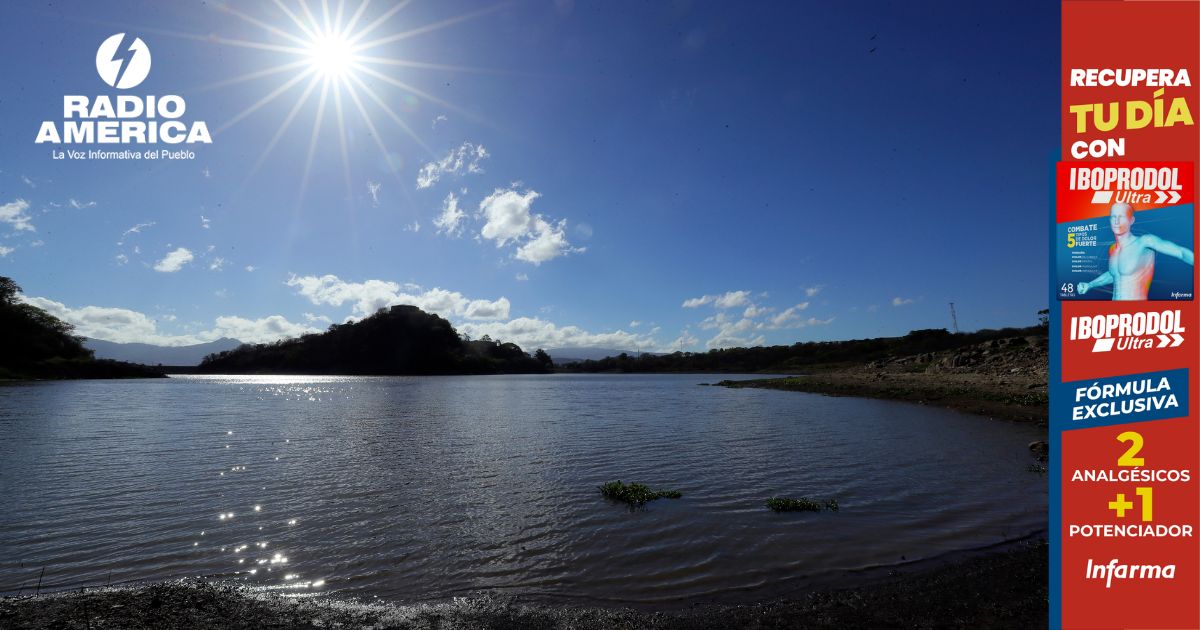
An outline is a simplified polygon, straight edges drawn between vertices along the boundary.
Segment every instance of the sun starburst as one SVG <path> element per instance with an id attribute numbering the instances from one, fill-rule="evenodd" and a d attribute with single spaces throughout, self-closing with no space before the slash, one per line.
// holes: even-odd
<path id="1" fill-rule="evenodd" d="M 309 62 L 313 69 L 328 77 L 340 77 L 345 73 L 351 70 L 355 64 L 359 62 L 348 39 L 337 33 L 325 33 L 310 42 L 308 48 Z"/>
<path id="2" fill-rule="evenodd" d="M 346 0 L 339 0 L 333 8 L 331 0 L 272 0 L 272 5 L 256 4 L 254 12 L 274 13 L 257 17 L 228 4 L 217 4 L 217 9 L 265 32 L 264 40 L 160 31 L 165 34 L 220 45 L 254 50 L 282 61 L 200 88 L 214 89 L 256 81 L 274 82 L 261 97 L 226 120 L 215 132 L 217 136 L 253 117 L 278 99 L 295 98 L 252 168 L 244 175 L 249 181 L 305 111 L 315 109 L 299 188 L 300 200 L 307 188 L 321 137 L 332 137 L 322 132 L 326 117 L 334 118 L 336 146 L 342 162 L 342 175 L 349 191 L 351 176 L 347 143 L 348 127 L 360 125 L 382 154 L 382 162 L 395 172 L 397 150 L 389 149 L 373 117 L 381 114 L 390 121 L 428 158 L 432 152 L 410 123 L 392 104 L 428 102 L 479 120 L 479 116 L 417 87 L 409 76 L 402 79 L 391 74 L 398 69 L 443 72 L 495 72 L 490 70 L 401 58 L 388 52 L 391 44 L 486 15 L 506 6 L 506 2 L 427 24 L 389 32 L 389 24 L 412 0 L 399 1 L 376 15 L 368 15 L 370 0 L 361 0 L 348 16 Z M 400 99 L 380 91 L 400 91 Z"/>

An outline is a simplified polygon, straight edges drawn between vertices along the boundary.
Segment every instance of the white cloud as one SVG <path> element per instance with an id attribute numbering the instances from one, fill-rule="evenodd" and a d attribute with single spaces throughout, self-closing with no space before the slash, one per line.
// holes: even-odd
<path id="1" fill-rule="evenodd" d="M 122 253 L 115 256 L 115 260 L 120 267 L 128 263 L 128 257 Z"/>
<path id="2" fill-rule="evenodd" d="M 252 265 L 248 265 L 244 268 L 246 272 L 254 272 L 257 268 Z"/>
<path id="3" fill-rule="evenodd" d="M 262 318 L 252 319 L 235 316 L 222 316 L 216 318 L 214 327 L 210 332 L 200 333 L 201 337 L 215 339 L 223 337 L 233 338 L 248 343 L 267 343 L 282 339 L 296 337 L 304 334 L 321 332 L 321 330 L 308 326 L 291 322 L 279 314 Z"/>
<path id="4" fill-rule="evenodd" d="M 169 253 L 153 267 L 155 271 L 166 273 L 170 273 L 177 272 L 194 259 L 192 252 L 186 248 L 181 247 Z"/>
<path id="5" fill-rule="evenodd" d="M 895 297 L 892 300 L 892 306 L 901 306 L 910 304 L 914 303 L 914 300 L 909 298 Z"/>
<path id="6" fill-rule="evenodd" d="M 322 315 L 317 315 L 307 312 L 302 314 L 308 324 L 321 323 L 327 325 L 332 323 L 332 321 L 329 317 Z"/>
<path id="7" fill-rule="evenodd" d="M 771 318 L 771 325 L 778 328 L 791 327 L 798 327 L 802 325 L 799 312 L 808 308 L 809 302 L 804 302 L 791 307 Z"/>
<path id="8" fill-rule="evenodd" d="M 419 221 L 414 220 L 413 224 L 405 225 L 403 228 L 404 231 L 414 232 L 415 233 L 420 231 L 421 226 Z"/>
<path id="9" fill-rule="evenodd" d="M 415 293 L 408 292 L 422 290 L 418 285 L 406 285 L 403 290 L 400 285 L 394 282 L 379 280 L 370 280 L 360 283 L 346 282 L 333 275 L 317 276 L 293 276 L 285 284 L 297 288 L 298 293 L 307 298 L 314 304 L 325 304 L 335 306 L 351 303 L 353 313 L 358 317 L 368 316 L 385 307 L 403 304 L 415 305 L 423 310 L 447 317 L 455 316 L 479 319 L 503 319 L 509 316 L 510 302 L 503 296 L 495 301 L 479 300 L 470 300 L 458 292 L 435 288 Z"/>
<path id="10" fill-rule="evenodd" d="M 211 178 L 211 173 L 210 168 L 206 167 L 201 171 L 203 176 L 207 179 L 207 178 Z"/>
<path id="11" fill-rule="evenodd" d="M 707 295 L 697 298 L 693 298 L 686 300 L 682 303 L 682 308 L 693 308 L 712 303 L 716 309 L 725 309 L 739 307 L 749 303 L 750 291 L 732 291 L 719 295 Z"/>
<path id="12" fill-rule="evenodd" d="M 755 318 L 774 311 L 774 308 L 770 307 L 764 307 L 753 304 L 750 304 L 743 313 L 743 317 L 750 318 Z"/>
<path id="13" fill-rule="evenodd" d="M 277 315 L 256 319 L 251 319 L 235 316 L 221 316 L 216 318 L 211 329 L 189 335 L 172 335 L 159 332 L 155 320 L 141 312 L 128 309 L 109 307 L 89 306 L 73 309 L 59 302 L 39 297 L 23 297 L 24 301 L 74 325 L 78 335 L 120 343 L 146 343 L 164 346 L 181 346 L 208 342 L 224 337 L 231 337 L 247 343 L 265 343 L 320 330 L 288 321 L 285 317 Z M 173 316 L 165 316 L 169 321 Z"/>
<path id="14" fill-rule="evenodd" d="M 806 288 L 805 291 L 806 297 L 814 297 L 824 289 L 824 285 L 816 285 L 811 287 Z"/>
<path id="15" fill-rule="evenodd" d="M 437 115 L 432 121 L 431 127 L 436 129 L 439 123 L 444 122 L 448 120 L 447 116 L 443 115 Z"/>
<path id="16" fill-rule="evenodd" d="M 521 317 L 506 322 L 466 323 L 457 326 L 458 330 L 476 339 L 486 334 L 492 338 L 515 343 L 528 352 L 538 348 L 572 348 L 595 347 L 626 350 L 638 348 L 648 349 L 658 347 L 656 342 L 650 335 L 638 335 L 622 331 L 603 333 L 593 333 L 575 326 L 559 326 L 552 322 L 538 318 Z"/>
<path id="17" fill-rule="evenodd" d="M 132 234 L 139 234 L 143 229 L 154 226 L 156 222 L 148 222 L 146 223 L 141 223 L 131 227 L 123 232 L 121 238 L 117 244 L 119 245 L 123 245 L 126 238 Z"/>
<path id="18" fill-rule="evenodd" d="M 0 206 L 0 222 L 9 224 L 14 229 L 18 231 L 36 231 L 31 219 L 25 212 L 29 208 L 29 204 L 26 200 L 18 198 L 13 201 Z"/>
<path id="19" fill-rule="evenodd" d="M 706 346 L 710 349 L 741 347 L 756 347 L 765 345 L 766 339 L 762 334 L 751 337 L 741 337 L 734 335 L 720 334 L 706 342 Z"/>
<path id="20" fill-rule="evenodd" d="M 492 303 L 486 300 L 471 300 L 463 311 L 464 316 L 469 319 L 485 320 L 500 319 L 506 319 L 509 315 L 511 303 L 506 298 L 502 297 Z"/>
<path id="21" fill-rule="evenodd" d="M 200 216 L 201 224 L 203 229 L 210 229 L 211 220 L 203 215 Z"/>
<path id="22" fill-rule="evenodd" d="M 730 321 L 731 321 L 727 314 L 723 312 L 720 312 L 701 321 L 698 325 L 701 329 L 713 329 L 718 328 Z"/>
<path id="23" fill-rule="evenodd" d="M 570 253 L 583 253 L 586 248 L 572 248 L 566 238 L 564 232 L 567 220 L 561 220 L 553 226 L 539 216 L 534 218 L 534 225 L 537 236 L 528 241 L 517 250 L 515 257 L 520 260 L 532 263 L 536 265 Z"/>
<path id="24" fill-rule="evenodd" d="M 32 188 L 36 188 L 36 184 L 28 177 L 25 175 L 21 175 L 21 180 L 27 185 Z"/>
<path id="25" fill-rule="evenodd" d="M 524 273 L 517 273 L 514 278 L 518 281 L 528 281 L 529 279 L 528 275 Z"/>
<path id="26" fill-rule="evenodd" d="M 532 189 L 522 195 L 513 189 L 497 189 L 480 203 L 480 210 L 486 222 L 480 233 L 484 238 L 496 241 L 497 247 L 503 246 L 510 241 L 523 237 L 530 232 L 533 220 L 531 210 L 532 202 L 541 195 Z"/>
<path id="27" fill-rule="evenodd" d="M 566 219 L 553 224 L 540 215 L 531 213 L 531 205 L 541 195 L 532 189 L 520 194 L 515 188 L 497 189 L 480 203 L 480 212 L 486 222 L 480 233 L 483 238 L 495 241 L 497 248 L 511 243 L 520 243 L 515 254 L 516 258 L 536 265 L 570 253 L 583 253 L 586 248 L 572 248 L 565 236 Z"/>
<path id="28" fill-rule="evenodd" d="M 289 286 L 297 288 L 299 294 L 307 298 L 314 304 L 325 304 L 340 306 L 348 301 L 353 303 L 353 311 L 360 316 L 367 316 L 389 305 L 399 303 L 395 301 L 399 295 L 400 287 L 396 283 L 379 280 L 371 280 L 361 283 L 352 283 L 344 282 L 334 275 L 316 276 L 293 276 L 285 283 Z"/>
<path id="29" fill-rule="evenodd" d="M 869 312 L 877 312 L 879 308 L 879 305 L 875 304 L 868 306 L 866 310 Z"/>
<path id="30" fill-rule="evenodd" d="M 714 302 L 714 307 L 722 309 L 739 307 L 748 303 L 750 291 L 732 291 L 718 297 Z"/>
<path id="31" fill-rule="evenodd" d="M 128 309 L 92 306 L 87 306 L 77 309 L 68 308 L 64 304 L 40 297 L 22 297 L 24 301 L 74 325 L 79 335 L 123 343 L 134 342 L 155 343 L 160 337 L 153 320 L 142 313 Z M 187 345 L 185 344 L 162 344 L 166 345 Z"/>
<path id="32" fill-rule="evenodd" d="M 630 329 L 631 328 L 636 328 L 641 325 L 642 322 L 641 322 L 637 320 L 631 320 L 629 324 Z"/>
<path id="33" fill-rule="evenodd" d="M 0 245 L 0 257 L 6 257 L 14 251 L 16 250 L 13 248 Z"/>
<path id="34" fill-rule="evenodd" d="M 450 236 L 457 236 L 461 234 L 462 230 L 461 224 L 465 214 L 458 206 L 458 197 L 451 191 L 443 201 L 441 214 L 433 220 L 433 224 L 437 229 L 438 233 L 444 233 Z"/>
<path id="35" fill-rule="evenodd" d="M 684 331 L 681 335 L 671 342 L 666 349 L 672 351 L 685 351 L 699 343 L 699 339 L 694 336 L 688 331 Z"/>
<path id="36" fill-rule="evenodd" d="M 209 269 L 215 271 L 219 271 L 227 265 L 228 261 L 220 257 L 215 257 L 209 264 Z"/>
<path id="37" fill-rule="evenodd" d="M 74 198 L 70 198 L 68 201 L 68 205 L 77 210 L 82 209 L 93 207 L 97 205 L 95 201 L 84 202 L 80 202 Z"/>
<path id="38" fill-rule="evenodd" d="M 381 183 L 377 182 L 367 181 L 366 185 L 369 195 L 371 196 L 373 205 L 378 206 L 379 204 L 378 193 L 381 187 Z"/>
<path id="39" fill-rule="evenodd" d="M 470 142 L 464 142 L 460 147 L 453 149 L 443 158 L 435 162 L 429 162 L 420 168 L 417 179 L 417 189 L 431 188 L 442 176 L 483 173 L 483 169 L 478 164 L 490 155 L 482 145 L 476 145 Z"/>
<path id="40" fill-rule="evenodd" d="M 814 317 L 802 318 L 800 313 L 808 308 L 810 302 L 803 302 L 790 307 L 774 316 L 761 321 L 754 319 L 774 312 L 774 308 L 750 304 L 739 318 L 730 315 L 728 310 L 722 310 L 698 323 L 698 327 L 703 330 L 716 330 L 715 335 L 705 343 L 709 349 L 719 348 L 756 346 L 766 344 L 766 339 L 762 332 L 775 330 L 800 328 L 808 326 L 831 324 L 833 318 L 821 320 Z M 731 292 L 721 296 L 707 296 L 693 299 L 701 304 L 710 303 L 716 305 L 722 297 L 731 296 L 726 302 L 738 302 L 738 292 Z"/>
<path id="41" fill-rule="evenodd" d="M 720 348 L 760 346 L 765 343 L 765 335 L 748 336 L 751 332 L 759 328 L 759 325 L 749 318 L 741 318 L 735 322 L 727 320 L 720 324 L 718 333 L 705 344 L 710 349 Z"/>

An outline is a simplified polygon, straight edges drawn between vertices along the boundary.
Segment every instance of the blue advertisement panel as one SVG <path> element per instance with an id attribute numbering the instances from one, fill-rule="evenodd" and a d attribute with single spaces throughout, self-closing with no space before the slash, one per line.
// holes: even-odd
<path id="1" fill-rule="evenodd" d="M 1061 223 L 1056 226 L 1056 241 L 1059 245 L 1055 255 L 1057 296 L 1061 300 L 1111 300 L 1118 299 L 1189 300 L 1193 298 L 1193 222 L 1194 206 L 1190 204 L 1134 212 L 1127 204 L 1113 203 L 1108 216 Z M 1132 246 L 1117 247 L 1127 232 Z"/>

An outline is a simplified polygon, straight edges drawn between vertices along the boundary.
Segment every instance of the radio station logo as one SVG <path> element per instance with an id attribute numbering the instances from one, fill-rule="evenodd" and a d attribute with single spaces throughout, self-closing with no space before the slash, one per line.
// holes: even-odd
<path id="1" fill-rule="evenodd" d="M 109 85 L 118 89 L 129 89 L 141 84 L 149 74 L 152 59 L 148 48 L 141 38 L 127 37 L 125 33 L 119 33 L 109 37 L 99 47 L 96 58 L 96 68 L 101 78 Z"/>
<path id="2" fill-rule="evenodd" d="M 41 124 L 34 143 L 59 145 L 86 144 L 150 145 L 159 144 L 212 144 L 212 139 L 205 120 L 188 121 L 184 117 L 188 106 L 181 95 L 142 95 L 120 94 L 113 96 L 101 94 L 93 97 L 82 95 L 64 95 L 62 102 L 62 121 L 45 120 Z M 95 66 L 100 79 L 112 89 L 129 90 L 142 84 L 149 75 L 152 61 L 149 47 L 141 38 L 125 33 L 118 33 L 105 38 L 96 51 Z M 84 159 L 82 151 L 55 151 L 51 155 L 56 159 Z M 122 153 L 113 156 L 124 160 L 126 155 Z"/>

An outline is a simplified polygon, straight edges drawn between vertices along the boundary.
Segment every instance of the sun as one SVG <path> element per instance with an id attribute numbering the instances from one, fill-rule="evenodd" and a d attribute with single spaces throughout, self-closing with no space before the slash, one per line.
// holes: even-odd
<path id="1" fill-rule="evenodd" d="M 502 2 L 426 24 L 407 24 L 404 31 L 388 24 L 411 0 L 396 1 L 376 15 L 369 16 L 370 0 L 275 0 L 249 3 L 261 17 L 245 13 L 228 2 L 209 3 L 211 7 L 265 32 L 263 39 L 161 31 L 165 34 L 215 44 L 253 50 L 272 59 L 269 66 L 205 86 L 210 89 L 264 79 L 275 84 L 266 94 L 229 118 L 213 134 L 222 134 L 278 99 L 292 100 L 277 128 L 244 178 L 250 180 L 304 111 L 313 111 L 310 129 L 296 132 L 307 136 L 308 149 L 298 187 L 298 198 L 304 198 L 320 142 L 334 141 L 341 158 L 342 173 L 348 196 L 352 190 L 350 168 L 350 141 L 354 136 L 370 138 L 397 182 L 395 139 L 388 140 L 376 124 L 380 118 L 390 120 L 421 154 L 432 156 L 432 151 L 405 117 L 395 110 L 394 104 L 422 103 L 455 112 L 470 120 L 483 120 L 478 114 L 442 99 L 418 87 L 421 73 L 437 72 L 499 73 L 493 70 L 396 57 L 390 45 L 497 12 L 510 4 Z M 327 118 L 332 118 L 333 133 L 322 133 Z M 353 134 L 355 124 L 366 134 Z M 392 74 L 403 70 L 404 80 Z M 388 91 L 400 92 L 399 99 Z"/>
<path id="2" fill-rule="evenodd" d="M 351 71 L 358 61 L 350 40 L 342 34 L 334 33 L 326 33 L 320 35 L 309 42 L 306 52 L 311 68 L 325 77 L 332 78 L 341 78 Z"/>

